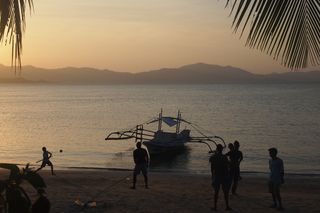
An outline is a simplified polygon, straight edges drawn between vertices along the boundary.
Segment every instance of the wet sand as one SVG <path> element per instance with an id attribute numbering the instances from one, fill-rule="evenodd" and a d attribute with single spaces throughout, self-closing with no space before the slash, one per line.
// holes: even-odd
<path id="1" fill-rule="evenodd" d="M 213 207 L 213 192 L 209 175 L 149 172 L 149 189 L 145 189 L 142 175 L 138 176 L 137 188 L 134 190 L 130 189 L 132 181 L 132 171 L 89 170 L 64 170 L 56 171 L 56 176 L 52 176 L 48 170 L 39 171 L 47 183 L 47 196 L 50 200 L 52 205 L 51 213 L 94 212 L 194 212 L 212 212 L 210 207 Z M 281 190 L 285 212 L 320 212 L 320 176 L 300 176 L 292 175 L 286 177 L 286 181 Z M 238 196 L 230 196 L 230 206 L 234 209 L 230 212 L 278 212 L 277 210 L 269 208 L 271 204 L 271 196 L 267 190 L 267 175 L 260 175 L 260 176 L 244 174 L 242 179 L 239 183 Z M 24 182 L 23 186 L 34 201 L 37 196 L 35 190 L 29 185 Z M 82 207 L 74 203 L 77 199 L 79 204 L 89 201 L 96 201 L 97 207 Z M 218 209 L 219 212 L 226 212 L 222 194 L 219 196 Z M 8 171 L 0 169 L 0 178 L 3 179 L 8 173 Z"/>

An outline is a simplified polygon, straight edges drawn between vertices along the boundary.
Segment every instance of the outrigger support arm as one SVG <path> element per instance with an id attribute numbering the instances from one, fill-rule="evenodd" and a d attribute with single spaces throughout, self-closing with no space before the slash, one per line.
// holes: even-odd
<path id="1" fill-rule="evenodd" d="M 106 140 L 125 140 L 134 138 L 135 140 L 137 137 L 138 128 L 134 130 L 129 130 L 114 132 L 110 133 L 105 139 Z M 143 132 L 139 132 L 138 135 L 143 137 L 141 139 L 139 136 L 139 139 L 148 140 L 153 137 L 155 132 L 150 130 L 143 129 Z M 144 133 L 144 131 L 146 132 L 148 133 Z"/>
<path id="2" fill-rule="evenodd" d="M 219 136 L 214 136 L 214 138 L 220 139 L 223 143 L 224 144 L 223 148 L 226 148 L 226 144 L 223 138 Z"/>
<path id="3" fill-rule="evenodd" d="M 197 140 L 199 141 L 188 141 L 191 143 L 202 143 L 207 145 L 210 151 L 209 152 L 209 153 L 213 153 L 214 152 L 209 144 L 209 143 L 206 142 L 201 140 Z"/>
<path id="4" fill-rule="evenodd" d="M 210 151 L 209 152 L 209 153 L 213 153 L 215 151 L 212 148 L 210 143 L 214 143 L 214 145 L 216 145 L 219 143 L 212 139 L 215 138 L 216 138 L 222 141 L 224 149 L 225 147 L 226 149 L 226 145 L 224 139 L 219 136 L 204 136 L 202 137 L 191 137 L 189 142 L 194 143 L 202 143 L 207 145 Z"/>
<path id="5" fill-rule="evenodd" d="M 131 131 L 126 131 L 124 132 L 113 132 L 108 135 L 105 139 L 106 140 L 124 140 L 134 138 L 136 137 L 134 135 L 135 133 Z M 115 135 L 117 136 L 114 136 Z"/>

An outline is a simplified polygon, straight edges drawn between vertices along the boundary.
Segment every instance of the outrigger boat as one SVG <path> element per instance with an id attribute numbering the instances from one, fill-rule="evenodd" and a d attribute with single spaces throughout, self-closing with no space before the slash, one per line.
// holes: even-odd
<path id="1" fill-rule="evenodd" d="M 225 142 L 222 137 L 216 136 L 208 136 L 202 133 L 196 125 L 183 119 L 179 110 L 177 117 L 170 117 L 162 115 L 162 108 L 158 117 L 151 120 L 142 124 L 136 125 L 136 127 L 131 129 L 120 131 L 115 132 L 111 132 L 104 140 L 118 140 L 135 139 L 135 142 L 142 142 L 147 148 L 150 155 L 156 155 L 168 153 L 173 153 L 178 152 L 185 149 L 185 143 L 199 143 L 206 144 L 209 149 L 209 152 L 214 152 L 212 145 L 216 145 L 220 142 L 215 141 L 218 140 L 222 143 L 224 147 L 226 146 Z M 180 132 L 181 123 L 184 123 L 192 127 L 201 136 L 190 136 L 191 130 L 189 129 L 184 129 Z M 158 129 L 155 131 L 149 130 L 144 128 L 144 126 L 149 125 L 158 122 Z M 175 132 L 168 132 L 163 130 L 162 125 L 164 123 L 171 127 L 175 127 Z"/>

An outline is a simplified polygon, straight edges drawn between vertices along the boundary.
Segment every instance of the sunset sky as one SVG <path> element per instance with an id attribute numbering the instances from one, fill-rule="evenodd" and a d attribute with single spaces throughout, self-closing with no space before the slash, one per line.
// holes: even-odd
<path id="1" fill-rule="evenodd" d="M 261 52 L 244 47 L 245 38 L 239 40 L 239 34 L 234 34 L 231 28 L 232 19 L 229 15 L 229 9 L 224 9 L 225 1 L 208 0 L 90 0 L 43 0 L 34 2 L 35 11 L 30 18 L 28 14 L 26 33 L 24 37 L 22 64 L 48 68 L 55 68 L 68 66 L 89 67 L 119 71 L 138 72 L 152 70 L 167 67 L 171 68 L 199 62 L 222 65 L 229 65 L 242 68 L 257 73 L 283 72 L 288 70 L 282 67 L 278 61 L 274 61 L 271 57 Z M 0 64 L 10 65 L 11 59 L 11 48 L 2 44 L 0 48 Z"/>

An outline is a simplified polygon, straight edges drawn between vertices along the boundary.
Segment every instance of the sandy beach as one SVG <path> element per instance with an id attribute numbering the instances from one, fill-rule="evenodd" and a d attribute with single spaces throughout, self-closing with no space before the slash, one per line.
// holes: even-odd
<path id="1" fill-rule="evenodd" d="M 131 176 L 132 172 L 128 171 L 92 170 L 64 170 L 56 171 L 56 176 L 52 176 L 48 170 L 39 171 L 47 183 L 47 197 L 50 199 L 52 206 L 51 212 L 55 213 L 84 212 L 194 212 L 210 212 L 213 205 L 213 191 L 210 184 L 210 175 L 149 172 L 150 184 L 150 188 L 145 190 L 142 176 L 138 176 L 137 190 L 130 189 L 132 180 Z M 320 177 L 290 175 L 286 177 L 286 182 L 282 188 L 283 201 L 286 212 L 320 212 Z M 267 179 L 266 175 L 258 175 L 242 174 L 243 178 L 239 184 L 238 196 L 230 196 L 230 204 L 233 210 L 230 212 L 277 212 L 277 210 L 270 209 L 271 197 L 267 190 Z M 32 200 L 36 199 L 36 191 L 29 185 L 25 182 L 23 186 L 31 196 Z M 79 204 L 94 200 L 98 206 L 83 208 L 75 204 L 76 199 Z M 224 212 L 224 203 L 221 194 L 218 204 L 218 212 Z M 7 170 L 0 169 L 0 176 L 2 180 L 8 174 Z"/>

